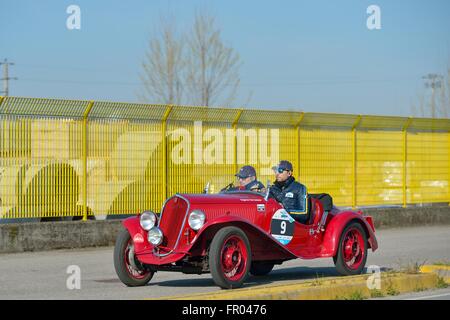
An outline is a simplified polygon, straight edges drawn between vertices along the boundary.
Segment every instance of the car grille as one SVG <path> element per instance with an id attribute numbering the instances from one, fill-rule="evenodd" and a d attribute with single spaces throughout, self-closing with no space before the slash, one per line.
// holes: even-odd
<path id="1" fill-rule="evenodd" d="M 188 203 L 183 199 L 177 196 L 170 198 L 165 205 L 160 222 L 159 223 L 159 227 L 162 231 L 164 235 L 164 239 L 161 245 L 162 246 L 171 250 L 174 249 L 178 238 L 180 234 L 183 223 L 186 216 L 186 212 L 188 208 Z"/>

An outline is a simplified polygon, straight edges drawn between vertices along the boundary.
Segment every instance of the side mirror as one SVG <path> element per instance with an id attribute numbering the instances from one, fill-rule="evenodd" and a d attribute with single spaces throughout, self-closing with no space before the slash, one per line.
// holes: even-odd
<path id="1" fill-rule="evenodd" d="M 204 189 L 203 192 L 204 194 L 208 194 L 209 192 L 210 186 L 210 182 L 206 182 L 208 183 L 206 184 Z"/>
<path id="2" fill-rule="evenodd" d="M 265 201 L 268 201 L 269 196 L 270 192 L 270 186 L 271 188 L 270 181 L 271 180 L 267 180 L 267 184 L 266 193 L 265 198 L 264 196 Z"/>

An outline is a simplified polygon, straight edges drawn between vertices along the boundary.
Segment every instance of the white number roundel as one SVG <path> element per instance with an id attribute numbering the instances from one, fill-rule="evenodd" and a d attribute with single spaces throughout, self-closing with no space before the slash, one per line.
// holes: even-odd
<path id="1" fill-rule="evenodd" d="M 285 209 L 278 209 L 272 217 L 271 224 L 271 235 L 281 243 L 286 245 L 292 240 L 294 232 L 294 227 L 295 225 L 294 220 Z"/>

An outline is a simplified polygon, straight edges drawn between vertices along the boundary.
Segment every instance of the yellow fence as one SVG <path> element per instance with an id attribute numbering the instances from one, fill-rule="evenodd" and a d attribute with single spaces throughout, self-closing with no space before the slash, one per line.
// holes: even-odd
<path id="1" fill-rule="evenodd" d="M 159 211 L 165 198 L 175 193 L 200 193 L 208 181 L 212 192 L 217 192 L 224 186 L 235 180 L 234 175 L 240 166 L 247 164 L 255 166 L 260 181 L 273 180 L 272 166 L 282 159 L 290 160 L 294 166 L 294 176 L 308 187 L 310 193 L 331 193 L 337 206 L 401 205 L 450 201 L 450 120 L 337 114 L 305 113 L 300 112 L 197 107 L 10 97 L 0 98 L 0 218 L 28 218 L 74 216 L 132 214 L 147 209 Z"/>

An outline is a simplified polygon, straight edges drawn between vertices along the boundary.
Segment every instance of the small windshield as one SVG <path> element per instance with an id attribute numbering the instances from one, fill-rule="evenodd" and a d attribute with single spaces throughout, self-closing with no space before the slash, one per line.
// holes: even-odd
<path id="1" fill-rule="evenodd" d="M 260 191 L 244 190 L 225 190 L 220 192 L 220 193 L 231 194 L 256 194 L 260 195 L 264 197 L 266 194 L 264 190 L 264 192 Z"/>
<path id="2" fill-rule="evenodd" d="M 228 193 L 226 194 L 234 193 L 238 193 L 257 194 L 262 196 L 265 198 L 267 194 L 267 190 L 268 190 L 263 184 L 256 180 L 244 186 L 243 185 L 239 186 L 235 186 L 233 182 L 221 189 L 219 193 Z"/>

